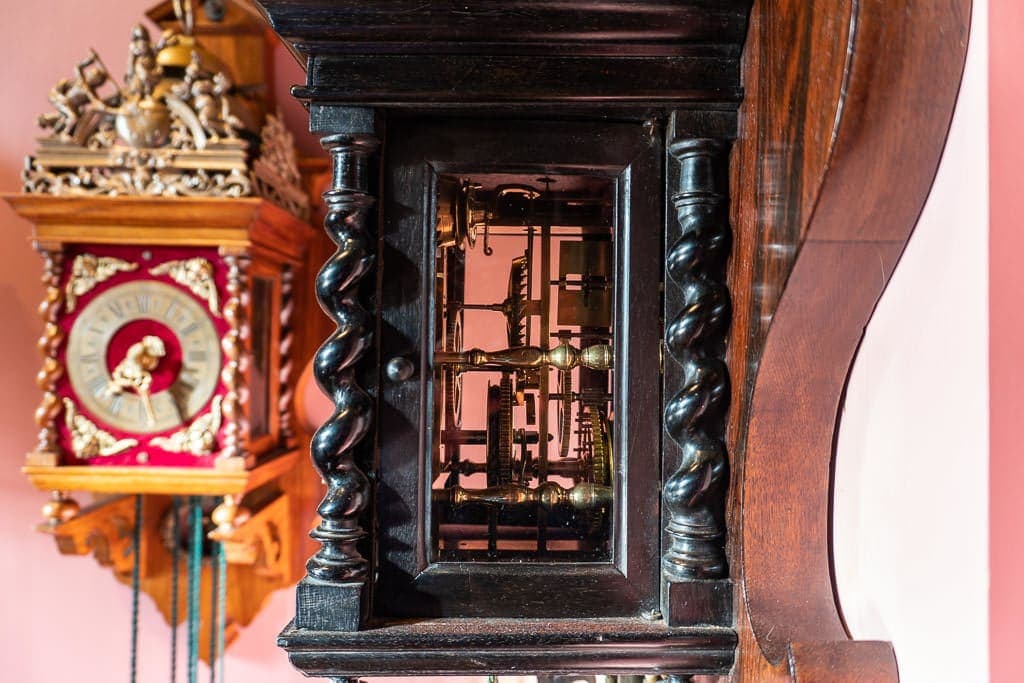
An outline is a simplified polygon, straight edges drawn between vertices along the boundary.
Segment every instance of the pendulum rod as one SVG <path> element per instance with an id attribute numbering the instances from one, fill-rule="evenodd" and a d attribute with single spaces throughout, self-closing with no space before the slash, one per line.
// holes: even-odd
<path id="1" fill-rule="evenodd" d="M 199 497 L 191 496 L 189 500 L 189 512 L 191 537 L 188 568 L 187 595 L 188 599 L 188 612 L 187 616 L 188 626 L 188 683 L 196 683 L 199 654 L 200 585 L 202 554 L 202 510 Z"/>
<path id="2" fill-rule="evenodd" d="M 132 542 L 132 553 L 133 557 L 132 570 L 131 638 L 130 653 L 130 683 L 135 683 L 137 679 L 137 664 L 139 617 L 140 571 L 141 538 L 142 522 L 142 495 L 135 495 L 135 515 Z"/>
<path id="3" fill-rule="evenodd" d="M 180 592 L 179 587 L 180 565 L 180 527 L 179 523 L 180 507 L 180 500 L 179 496 L 173 496 L 171 514 L 172 564 L 171 570 L 170 633 L 170 683 L 177 683 L 177 656 L 179 609 L 179 598 Z"/>

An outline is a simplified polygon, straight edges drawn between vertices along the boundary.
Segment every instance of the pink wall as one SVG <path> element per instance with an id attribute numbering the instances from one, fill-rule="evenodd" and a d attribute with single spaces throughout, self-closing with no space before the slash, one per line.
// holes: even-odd
<path id="1" fill-rule="evenodd" d="M 834 566 L 845 623 L 855 637 L 893 642 L 903 683 L 925 683 L 986 680 L 988 668 L 988 510 L 987 255 L 988 141 L 986 0 L 975 0 L 967 60 L 956 109 L 936 178 L 913 235 L 866 330 L 850 377 L 837 447 L 833 524 Z"/>
<path id="2" fill-rule="evenodd" d="M 1024 532 L 1021 500 L 1024 489 L 1024 452 L 1021 433 L 1024 410 L 1024 278 L 1021 257 L 1024 252 L 1024 233 L 1021 222 L 1024 211 L 1024 194 L 1022 190 L 1024 146 L 1020 112 L 1024 111 L 1024 78 L 1021 70 L 1024 54 L 1021 35 L 1024 30 L 1024 5 L 1018 0 L 990 0 L 989 86 L 990 90 L 990 309 L 991 317 L 989 350 L 991 459 L 990 464 L 990 624 L 992 680 L 1001 683 L 1024 681 L 1024 659 L 1020 655 L 1020 643 L 1024 630 Z"/>

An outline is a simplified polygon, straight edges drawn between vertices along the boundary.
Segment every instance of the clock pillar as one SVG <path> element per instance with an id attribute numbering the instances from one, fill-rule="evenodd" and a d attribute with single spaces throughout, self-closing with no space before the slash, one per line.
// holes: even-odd
<path id="1" fill-rule="evenodd" d="M 316 353 L 313 370 L 320 386 L 336 405 L 333 413 L 312 438 L 311 448 L 314 465 L 329 488 L 317 509 L 322 521 L 310 535 L 322 545 L 307 564 L 307 577 L 298 585 L 296 624 L 301 628 L 344 630 L 357 630 L 363 621 L 369 594 L 367 583 L 372 573 L 359 545 L 366 535 L 361 525 L 363 513 L 373 496 L 366 472 L 373 472 L 373 434 L 376 380 L 372 371 L 376 360 L 374 344 L 375 316 L 364 308 L 365 292 L 374 288 L 377 245 L 371 215 L 376 200 L 371 193 L 371 168 L 380 143 L 375 114 L 370 109 L 316 106 L 314 131 L 322 135 L 322 146 L 330 153 L 333 177 L 331 187 L 324 194 L 327 212 L 323 227 L 337 248 L 316 276 L 316 296 L 337 327 Z"/>

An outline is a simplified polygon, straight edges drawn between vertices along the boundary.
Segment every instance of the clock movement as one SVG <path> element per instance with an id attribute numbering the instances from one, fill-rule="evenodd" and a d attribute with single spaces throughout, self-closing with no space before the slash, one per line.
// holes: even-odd
<path id="1" fill-rule="evenodd" d="M 291 511 L 306 487 L 295 472 L 302 440 L 291 419 L 292 368 L 303 361 L 293 314 L 303 287 L 297 282 L 312 232 L 306 221 L 309 209 L 290 134 L 258 95 L 264 60 L 255 73 L 249 61 L 263 54 L 265 31 L 250 12 L 233 3 L 216 3 L 195 14 L 189 2 L 159 5 L 150 14 L 165 30 L 155 41 L 141 24 L 131 30 L 128 67 L 121 83 L 93 50 L 49 94 L 53 110 L 38 119 L 44 134 L 23 172 L 24 193 L 5 197 L 20 215 L 33 222 L 32 240 L 44 259 L 43 367 L 37 378 L 44 395 L 35 414 L 40 434 L 22 469 L 34 486 L 52 493 L 41 529 L 54 536 L 62 553 L 93 554 L 136 590 L 151 594 L 174 627 L 187 611 L 192 664 L 199 654 L 211 661 L 218 657 L 215 628 L 199 630 L 199 621 L 219 625 L 219 648 L 255 615 L 267 593 L 290 583 L 299 542 L 292 539 L 309 521 Z M 97 494 L 96 504 L 83 509 L 70 495 L 77 490 Z M 177 575 L 187 562 L 188 592 L 183 601 Z M 259 48 L 253 55 L 233 50 L 242 43 Z M 244 82 L 236 84 L 231 71 L 234 60 Z M 223 58 L 206 47 L 203 38 L 222 49 Z"/>
<path id="2" fill-rule="evenodd" d="M 296 613 L 278 640 L 300 672 L 344 682 L 367 676 L 518 674 L 761 680 L 893 680 L 898 676 L 890 644 L 853 641 L 843 624 L 831 572 L 829 526 L 830 473 L 844 381 L 865 323 L 913 226 L 937 162 L 962 66 L 969 3 L 875 2 L 802 3 L 731 0 L 566 3 L 259 0 L 267 19 L 306 68 L 306 83 L 294 88 L 333 163 L 323 228 L 337 247 L 316 278 L 317 296 L 336 327 L 314 357 L 314 374 L 333 405 L 311 443 L 314 465 L 328 487 L 311 537 L 320 544 L 297 588 Z"/>

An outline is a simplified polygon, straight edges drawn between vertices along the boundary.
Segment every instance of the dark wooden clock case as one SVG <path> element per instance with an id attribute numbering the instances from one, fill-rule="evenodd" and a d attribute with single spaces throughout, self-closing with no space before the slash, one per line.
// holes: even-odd
<path id="1" fill-rule="evenodd" d="M 279 637 L 294 664 L 307 675 L 336 677 L 485 673 L 718 674 L 740 679 L 891 680 L 897 676 L 891 645 L 852 641 L 842 625 L 829 567 L 828 508 L 832 451 L 843 387 L 861 331 L 915 222 L 936 167 L 963 63 L 969 2 L 907 1 L 898 13 L 881 0 L 823 3 L 692 0 L 600 3 L 349 1 L 261 0 L 269 22 L 307 67 L 308 83 L 295 89 L 334 164 L 324 229 L 339 247 L 317 278 L 319 298 L 338 328 L 316 356 L 317 377 L 335 401 L 336 411 L 313 441 L 313 458 L 328 487 L 313 537 L 322 544 L 298 590 L 296 619 Z M 634 290 L 617 303 L 621 363 L 615 371 L 627 427 L 618 432 L 622 457 L 614 563 L 608 565 L 427 563 L 423 549 L 422 378 L 393 383 L 382 368 L 395 355 L 423 364 L 423 166 L 426 161 L 438 164 L 627 168 L 628 258 L 617 261 L 617 280 Z M 869 253 L 883 262 L 884 278 L 862 278 Z"/>

